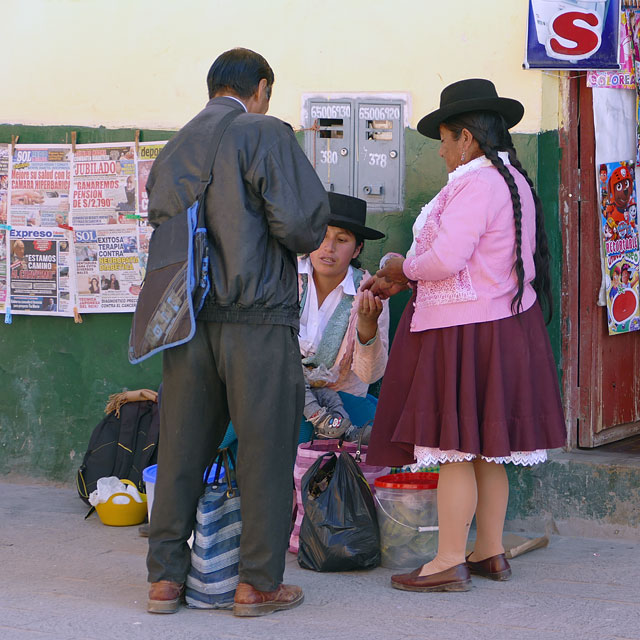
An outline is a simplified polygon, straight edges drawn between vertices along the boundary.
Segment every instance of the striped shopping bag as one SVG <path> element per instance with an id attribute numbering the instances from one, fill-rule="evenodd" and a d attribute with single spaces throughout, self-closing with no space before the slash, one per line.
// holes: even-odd
<path id="1" fill-rule="evenodd" d="M 232 470 L 228 462 L 228 454 L 225 448 L 218 457 L 218 469 L 213 484 L 207 485 L 198 503 L 191 558 L 191 566 L 186 582 L 185 596 L 188 607 L 203 609 L 227 609 L 232 607 L 235 591 L 239 581 L 238 570 L 240 537 L 242 528 L 239 491 L 232 479 Z M 218 476 L 223 464 L 225 469 L 224 481 L 220 481 Z"/>

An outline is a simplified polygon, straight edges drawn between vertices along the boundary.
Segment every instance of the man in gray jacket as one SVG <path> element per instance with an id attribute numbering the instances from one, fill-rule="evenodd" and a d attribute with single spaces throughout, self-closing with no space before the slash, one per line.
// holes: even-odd
<path id="1" fill-rule="evenodd" d="M 266 114 L 275 76 L 264 57 L 247 49 L 233 49 L 216 58 L 207 77 L 210 100 L 204 109 L 175 135 L 155 161 L 148 180 L 149 222 L 155 227 L 193 204 L 202 188 L 201 175 L 213 133 L 220 120 L 231 110 L 240 111 L 223 135 L 214 165 L 213 184 L 208 188 L 205 211 L 210 247 L 211 291 L 198 318 L 195 336 L 189 343 L 164 351 L 158 470 L 150 529 L 147 565 L 151 584 L 147 611 L 170 614 L 179 608 L 190 563 L 189 537 L 192 531 L 204 470 L 222 439 L 230 418 L 238 437 L 237 479 L 240 491 L 243 527 L 240 546 L 239 581 L 234 603 L 235 615 L 254 616 L 295 607 L 304 600 L 300 587 L 282 584 L 292 505 L 292 473 L 305 393 L 297 338 L 298 306 L 296 254 L 315 250 L 323 241 L 329 212 L 326 192 L 287 124 Z"/>

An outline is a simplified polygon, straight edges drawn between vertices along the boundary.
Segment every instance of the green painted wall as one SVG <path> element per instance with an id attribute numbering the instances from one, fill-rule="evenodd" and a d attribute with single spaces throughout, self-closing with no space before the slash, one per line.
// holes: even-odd
<path id="1" fill-rule="evenodd" d="M 74 324 L 72 319 L 15 316 L 12 325 L 0 325 L 0 473 L 14 472 L 61 481 L 71 480 L 85 452 L 90 433 L 101 417 L 109 395 L 125 388 L 157 388 L 161 378 L 160 357 L 133 367 L 127 361 L 126 350 L 131 314 L 96 314 L 84 316 L 83 324 Z M 367 243 L 363 255 L 364 265 L 372 271 L 386 251 L 406 252 L 411 242 L 411 227 L 422 206 L 436 194 L 446 181 L 444 165 L 438 155 L 438 143 L 406 129 L 406 191 L 404 212 L 369 214 L 369 224 L 388 234 L 386 240 Z M 558 137 L 556 131 L 542 134 L 514 136 L 519 157 L 539 188 L 545 208 L 547 226 L 554 257 L 554 285 L 559 293 L 561 244 L 557 199 L 559 176 Z M 124 141 L 133 141 L 135 130 L 73 127 L 40 127 L 0 125 L 0 142 L 10 142 L 12 134 L 19 134 L 21 143 L 70 143 L 70 131 L 77 130 L 77 143 Z M 560 355 L 560 319 L 557 313 L 549 329 L 556 358 Z M 392 331 L 396 326 L 407 299 L 408 295 L 392 298 Z M 173 131 L 141 131 L 141 141 L 168 139 Z"/>

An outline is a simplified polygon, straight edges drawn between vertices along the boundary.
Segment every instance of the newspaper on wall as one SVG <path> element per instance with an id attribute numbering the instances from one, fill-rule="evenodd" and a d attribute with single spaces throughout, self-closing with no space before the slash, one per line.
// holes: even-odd
<path id="1" fill-rule="evenodd" d="M 0 312 L 4 313 L 6 309 L 8 273 L 7 272 L 7 264 L 8 230 L 0 227 Z"/>
<path id="2" fill-rule="evenodd" d="M 50 145 L 16 145 L 11 156 L 10 169 L 10 184 L 9 223 L 13 226 L 52 227 L 69 224 L 69 198 L 71 167 L 71 145 Z"/>
<path id="3" fill-rule="evenodd" d="M 7 268 L 8 240 L 8 198 L 9 176 L 9 146 L 5 144 L 0 144 L 0 312 L 4 313 L 6 308 L 8 271 Z"/>
<path id="4" fill-rule="evenodd" d="M 638 302 L 640 296 L 639 279 L 639 254 L 637 204 L 635 185 L 635 168 L 632 160 L 600 164 L 599 177 L 601 212 L 601 221 L 608 327 L 610 335 L 640 330 L 640 310 Z"/>
<path id="5" fill-rule="evenodd" d="M 22 315 L 44 315 L 73 316 L 74 286 L 71 259 L 70 232 L 63 229 L 47 227 L 12 227 L 9 231 L 9 288 L 11 313 Z"/>
<path id="6" fill-rule="evenodd" d="M 79 309 L 80 313 L 105 312 L 113 313 L 134 311 L 136 306 L 141 287 L 139 244 L 137 225 L 109 225 L 85 229 L 74 229 L 74 239 Z"/>
<path id="7" fill-rule="evenodd" d="M 69 187 L 71 179 L 71 146 L 62 144 L 34 145 L 19 144 L 14 147 L 9 168 L 10 172 L 10 181 L 9 224 L 16 227 L 55 227 L 69 224 Z"/>
<path id="8" fill-rule="evenodd" d="M 138 249 L 140 273 L 141 281 L 143 281 L 146 275 L 146 271 L 148 259 L 149 245 L 151 236 L 153 229 L 145 218 L 138 221 Z"/>
<path id="9" fill-rule="evenodd" d="M 137 208 L 137 188 L 134 144 L 130 143 L 112 143 L 104 145 L 96 144 L 85 144 L 76 146 L 73 160 L 71 218 L 73 227 L 94 227 L 112 224 L 122 224 L 131 225 L 136 218 Z"/>
<path id="10" fill-rule="evenodd" d="M 0 225 L 6 225 L 8 222 L 8 200 L 9 178 L 9 146 L 7 145 L 0 144 Z"/>
<path id="11" fill-rule="evenodd" d="M 146 186 L 151 167 L 160 152 L 166 144 L 166 141 L 154 142 L 140 143 L 136 157 L 138 184 L 138 211 L 140 216 L 146 217 L 148 214 L 148 198 L 146 190 Z"/>

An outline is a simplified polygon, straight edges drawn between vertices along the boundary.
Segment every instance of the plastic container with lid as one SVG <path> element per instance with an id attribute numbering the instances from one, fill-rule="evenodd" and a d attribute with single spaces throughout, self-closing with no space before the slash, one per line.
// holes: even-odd
<path id="1" fill-rule="evenodd" d="M 375 480 L 375 500 L 381 539 L 381 565 L 392 569 L 413 569 L 433 559 L 437 551 L 438 526 L 436 496 L 438 474 L 427 472 L 391 474 L 379 477 Z"/>

